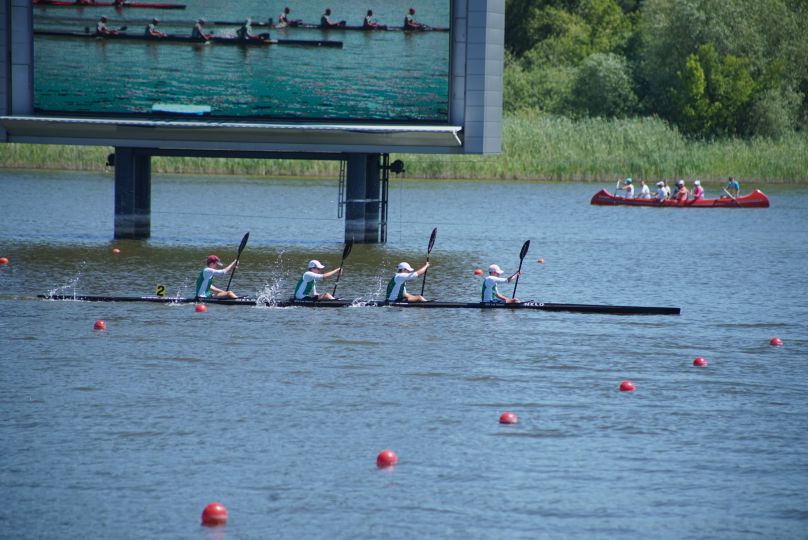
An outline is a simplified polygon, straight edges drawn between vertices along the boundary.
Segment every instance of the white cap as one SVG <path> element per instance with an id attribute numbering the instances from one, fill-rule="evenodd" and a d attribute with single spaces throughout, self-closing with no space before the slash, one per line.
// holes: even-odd
<path id="1" fill-rule="evenodd" d="M 325 268 L 325 266 L 317 260 L 311 260 L 308 264 L 308 269 L 316 268 L 321 269 Z"/>
<path id="2" fill-rule="evenodd" d="M 700 185 L 700 180 L 695 180 L 694 183 L 696 185 Z"/>
<path id="3" fill-rule="evenodd" d="M 661 181 L 656 183 L 656 186 L 660 187 L 664 186 L 664 183 Z"/>
<path id="4" fill-rule="evenodd" d="M 398 264 L 397 269 L 398 270 L 405 270 L 411 272 L 415 270 L 406 262 L 402 262 Z"/>
<path id="5" fill-rule="evenodd" d="M 497 265 L 493 264 L 489 266 L 488 271 L 490 273 L 502 274 L 504 273 L 502 269 Z"/>

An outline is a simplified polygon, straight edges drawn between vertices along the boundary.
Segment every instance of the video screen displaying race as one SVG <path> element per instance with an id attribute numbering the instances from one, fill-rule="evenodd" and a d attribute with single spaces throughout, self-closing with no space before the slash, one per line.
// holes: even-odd
<path id="1" fill-rule="evenodd" d="M 450 51 L 450 0 L 344 0 L 338 3 L 304 1 L 299 4 L 276 3 L 259 0 L 166 0 L 161 2 L 113 0 L 34 0 L 34 112 L 75 116 L 128 116 L 249 121 L 279 121 L 448 123 Z"/>

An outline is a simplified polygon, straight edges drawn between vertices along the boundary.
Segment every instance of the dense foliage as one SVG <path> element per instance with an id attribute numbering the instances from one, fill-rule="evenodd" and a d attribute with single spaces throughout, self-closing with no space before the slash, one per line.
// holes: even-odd
<path id="1" fill-rule="evenodd" d="M 506 0 L 506 54 L 504 107 L 507 112 L 530 110 L 572 117 L 596 117 L 618 118 L 639 115 L 658 116 L 676 126 L 682 133 L 704 139 L 727 136 L 779 138 L 794 130 L 805 131 L 808 109 L 808 2 L 802 0 L 587 0 Z"/>

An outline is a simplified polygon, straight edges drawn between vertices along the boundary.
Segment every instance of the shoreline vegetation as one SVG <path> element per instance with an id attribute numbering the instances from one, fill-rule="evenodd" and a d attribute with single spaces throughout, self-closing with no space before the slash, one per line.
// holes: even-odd
<path id="1" fill-rule="evenodd" d="M 709 141 L 688 139 L 662 119 L 649 117 L 622 119 L 590 118 L 579 120 L 528 112 L 504 117 L 502 153 L 495 155 L 391 154 L 390 160 L 401 159 L 405 164 L 404 179 L 474 179 L 603 182 L 625 177 L 642 178 L 648 181 L 699 178 L 708 183 L 718 183 L 733 175 L 746 184 L 808 184 L 808 137 L 798 131 L 778 140 L 759 138 L 749 140 L 731 138 Z M 255 176 L 336 177 L 340 168 L 337 162 L 323 161 L 208 158 L 153 157 L 152 172 L 159 174 L 203 174 Z M 103 171 L 111 147 L 46 145 L 10 143 L 0 145 L 0 168 Z"/>

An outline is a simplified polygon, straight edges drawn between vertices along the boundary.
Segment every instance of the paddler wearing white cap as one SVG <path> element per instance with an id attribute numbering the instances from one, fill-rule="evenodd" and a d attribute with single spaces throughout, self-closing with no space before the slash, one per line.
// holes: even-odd
<path id="1" fill-rule="evenodd" d="M 341 266 L 324 273 L 321 271 L 326 267 L 318 260 L 310 260 L 307 266 L 307 270 L 296 284 L 295 288 L 294 299 L 307 301 L 334 300 L 334 296 L 329 293 L 318 293 L 316 289 L 316 282 L 325 280 L 334 276 L 341 272 Z"/>
<path id="2" fill-rule="evenodd" d="M 662 180 L 656 183 L 657 190 L 656 193 L 656 200 L 661 202 L 667 199 L 667 191 L 665 188 L 665 184 Z"/>
<path id="3" fill-rule="evenodd" d="M 519 270 L 507 278 L 501 277 L 504 272 L 497 264 L 491 264 L 488 269 L 489 275 L 483 280 L 481 301 L 492 303 L 516 303 L 520 301 L 516 298 L 509 298 L 500 293 L 497 289 L 497 284 L 504 283 L 510 283 L 513 279 L 521 274 Z"/>
<path id="4" fill-rule="evenodd" d="M 415 270 L 406 262 L 402 262 L 398 264 L 396 273 L 389 282 L 386 293 L 386 300 L 393 302 L 423 302 L 427 301 L 425 297 L 418 295 L 409 294 L 406 290 L 405 283 L 415 279 L 424 274 L 431 264 L 427 261 L 421 268 Z"/>
<path id="5" fill-rule="evenodd" d="M 692 191 L 693 199 L 696 200 L 700 200 L 704 198 L 704 189 L 701 185 L 699 178 L 694 181 L 694 187 Z"/>

